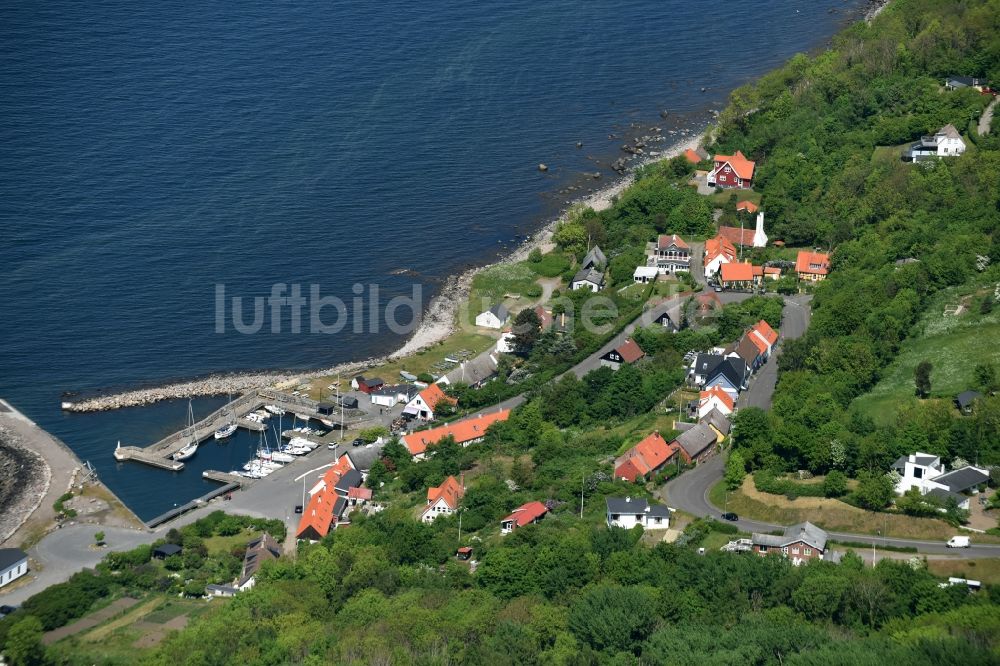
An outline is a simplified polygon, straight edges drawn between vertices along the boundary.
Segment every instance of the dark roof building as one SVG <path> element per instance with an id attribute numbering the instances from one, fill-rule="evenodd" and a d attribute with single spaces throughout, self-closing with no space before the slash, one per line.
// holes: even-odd
<path id="1" fill-rule="evenodd" d="M 242 572 L 237 584 L 237 588 L 244 589 L 255 575 L 265 561 L 277 559 L 284 553 L 280 544 L 266 532 L 264 534 L 249 543 L 245 554 Z"/>
<path id="2" fill-rule="evenodd" d="M 182 547 L 176 544 L 166 543 L 154 549 L 152 556 L 158 559 L 165 559 L 170 556 L 180 554 L 182 551 Z"/>
<path id="3" fill-rule="evenodd" d="M 687 463 L 707 457 L 713 451 L 713 446 L 717 441 L 717 436 L 710 426 L 704 423 L 700 423 L 695 427 L 680 434 L 673 442 L 681 448 L 681 455 Z"/>
<path id="4" fill-rule="evenodd" d="M 985 484 L 989 479 L 989 474 L 984 470 L 970 466 L 966 466 L 941 475 L 933 478 L 933 482 L 947 486 L 951 492 L 956 493 L 964 492 L 981 485 Z"/>
<path id="5" fill-rule="evenodd" d="M 959 409 L 965 412 L 970 412 L 976 400 L 982 399 L 984 397 L 982 393 L 969 390 L 956 395 L 955 402 Z"/>
<path id="6" fill-rule="evenodd" d="M 604 254 L 598 246 L 596 246 L 590 250 L 584 258 L 580 268 L 586 269 L 601 267 L 607 265 L 607 260 Z"/>

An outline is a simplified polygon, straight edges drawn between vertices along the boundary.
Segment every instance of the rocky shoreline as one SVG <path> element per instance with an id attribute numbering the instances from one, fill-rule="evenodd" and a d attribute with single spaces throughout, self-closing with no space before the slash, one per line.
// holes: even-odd
<path id="1" fill-rule="evenodd" d="M 871 23 L 885 8 L 889 4 L 890 0 L 868 0 L 868 8 L 865 10 L 864 19 L 867 23 Z"/>
<path id="2" fill-rule="evenodd" d="M 458 310 L 468 298 L 474 276 L 479 272 L 494 265 L 524 261 L 533 249 L 549 243 L 557 226 L 565 220 L 570 209 L 581 204 L 599 211 L 610 207 L 614 199 L 633 182 L 633 173 L 625 173 L 615 182 L 574 202 L 506 256 L 493 263 L 470 269 L 448 278 L 441 289 L 422 314 L 417 330 L 398 350 L 386 355 L 310 371 L 270 371 L 218 374 L 207 377 L 169 383 L 160 386 L 127 390 L 76 400 L 66 396 L 62 404 L 63 411 L 79 413 L 103 411 L 145 406 L 167 400 L 237 394 L 272 386 L 290 386 L 319 377 L 336 375 L 351 376 L 367 369 L 417 353 L 445 339 L 453 333 Z M 632 153 L 630 158 L 633 168 L 649 163 L 672 158 L 700 145 L 701 130 L 695 130 L 661 152 Z"/>
<path id="3" fill-rule="evenodd" d="M 51 469 L 40 454 L 24 447 L 16 434 L 7 428 L 0 426 L 0 509 L 0 543 L 4 542 L 21 527 L 26 520 L 33 514 L 48 491 L 51 480 Z"/>

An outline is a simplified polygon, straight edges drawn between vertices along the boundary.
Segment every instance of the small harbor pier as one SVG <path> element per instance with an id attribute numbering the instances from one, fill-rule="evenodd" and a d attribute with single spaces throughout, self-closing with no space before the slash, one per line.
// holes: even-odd
<path id="1" fill-rule="evenodd" d="M 194 439 L 201 442 L 214 436 L 215 431 L 235 419 L 236 426 L 255 432 L 266 430 L 267 425 L 246 419 L 245 415 L 267 405 L 275 405 L 289 413 L 312 419 L 319 419 L 340 429 L 346 429 L 365 420 L 367 414 L 363 413 L 341 420 L 339 413 L 332 413 L 324 404 L 311 399 L 272 389 L 256 389 L 228 403 L 196 423 L 172 434 L 153 444 L 144 447 L 119 444 L 114 453 L 116 460 L 137 462 L 175 472 L 184 469 L 184 462 L 173 460 L 172 456 Z M 206 478 L 229 483 L 235 479 L 210 477 L 205 472 Z M 233 476 L 222 472 L 212 472 L 227 477 Z"/>

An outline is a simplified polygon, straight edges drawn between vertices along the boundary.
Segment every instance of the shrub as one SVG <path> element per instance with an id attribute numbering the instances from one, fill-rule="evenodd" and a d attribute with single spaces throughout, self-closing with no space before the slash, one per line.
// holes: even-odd
<path id="1" fill-rule="evenodd" d="M 825 484 L 810 484 L 800 483 L 787 479 L 779 479 L 773 470 L 761 470 L 753 475 L 755 487 L 758 491 L 778 495 L 784 495 L 790 499 L 794 499 L 801 496 L 806 497 L 825 497 Z"/>
<path id="2" fill-rule="evenodd" d="M 843 496 L 847 491 L 847 478 L 845 474 L 838 470 L 832 470 L 827 475 L 822 485 L 825 497 L 835 498 Z"/>

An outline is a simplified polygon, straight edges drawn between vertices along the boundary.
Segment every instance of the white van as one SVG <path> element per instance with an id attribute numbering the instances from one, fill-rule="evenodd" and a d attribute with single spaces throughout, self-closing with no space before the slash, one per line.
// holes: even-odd
<path id="1" fill-rule="evenodd" d="M 968 548 L 970 545 L 970 538 L 967 536 L 953 536 L 947 541 L 946 546 L 950 548 Z"/>

